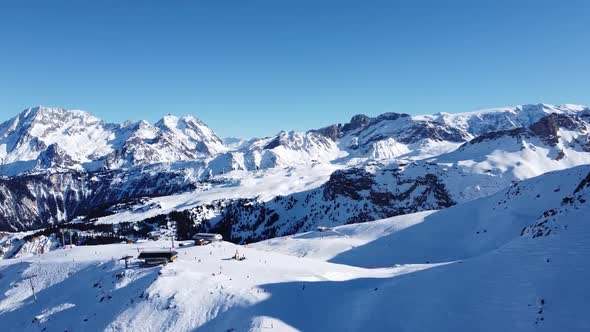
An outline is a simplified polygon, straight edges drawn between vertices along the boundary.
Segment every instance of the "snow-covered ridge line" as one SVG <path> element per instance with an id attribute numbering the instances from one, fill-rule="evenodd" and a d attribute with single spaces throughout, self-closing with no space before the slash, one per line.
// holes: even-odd
<path id="1" fill-rule="evenodd" d="M 241 224 L 230 220 L 193 220 L 196 224 L 209 223 L 210 227 L 225 226 L 227 236 L 237 242 L 263 239 L 310 229 L 322 220 L 334 225 L 372 220 L 396 215 L 446 207 L 492 194 L 515 182 L 545 173 L 590 162 L 589 111 L 581 107 L 546 106 L 541 104 L 499 110 L 470 118 L 458 115 L 463 120 L 415 121 L 408 115 L 387 113 L 375 118 L 356 116 L 347 124 L 304 133 L 282 132 L 277 136 L 238 144 L 239 148 L 215 154 L 203 144 L 190 145 L 211 133 L 209 129 L 192 130 L 201 124 L 192 117 L 185 122 L 169 115 L 157 124 L 159 132 L 151 130 L 153 126 L 146 122 L 124 125 L 120 142 L 109 126 L 85 113 L 73 112 L 69 118 L 59 110 L 30 111 L 22 116 L 41 116 L 36 121 L 19 121 L 18 130 L 4 124 L 1 129 L 8 133 L 0 141 L 6 144 L 20 132 L 25 139 L 17 142 L 14 152 L 33 147 L 41 151 L 35 161 L 20 161 L 2 165 L 2 171 L 14 167 L 34 167 L 35 173 L 0 179 L 0 190 L 5 200 L 0 203 L 0 229 L 11 231 L 35 229 L 85 216 L 92 220 L 96 208 L 108 214 L 104 223 L 139 221 L 176 211 L 195 210 L 217 201 L 233 201 L 223 208 L 242 215 Z M 122 144 L 122 148 L 101 159 L 80 164 L 74 147 L 62 148 L 60 141 L 47 146 L 43 140 L 59 138 L 70 145 L 72 137 L 85 136 L 90 131 L 97 137 L 106 136 L 112 144 Z M 127 211 L 104 211 L 104 204 L 116 205 L 136 198 L 141 201 Z M 206 216 L 221 215 L 223 211 L 215 210 Z M 491 130 L 473 138 L 473 132 Z M 203 185 L 211 190 L 192 190 Z M 100 150 L 100 144 L 87 144 L 93 148 Z M 55 112 L 65 118 L 54 119 Z M 101 127 L 105 132 L 88 129 Z M 90 126 L 79 126 L 80 121 Z"/>
<path id="2" fill-rule="evenodd" d="M 71 169 L 85 171 L 104 169 L 123 169 L 146 165 L 199 160 L 210 164 L 211 176 L 235 170 L 252 171 L 298 164 L 325 163 L 355 164 L 368 160 L 385 160 L 399 158 L 421 159 L 452 151 L 461 144 L 485 133 L 529 126 L 544 116 L 551 113 L 573 115 L 590 113 L 587 107 L 572 104 L 558 105 L 537 104 L 455 114 L 441 113 L 425 116 L 410 116 L 406 114 L 386 113 L 376 117 L 357 115 L 348 122 L 305 132 L 281 132 L 273 137 L 226 143 L 201 121 L 190 115 L 182 117 L 167 115 L 154 124 L 144 121 L 120 124 L 107 123 L 84 111 L 42 107 L 30 108 L 0 125 L 0 175 L 12 176 L 26 172 L 53 169 Z"/>
<path id="3" fill-rule="evenodd" d="M 227 150 L 222 140 L 202 122 L 191 116 L 177 117 L 169 115 L 153 125 L 145 121 L 120 124 L 107 123 L 84 111 L 57 108 L 35 107 L 27 110 L 0 125 L 0 158 L 1 162 L 0 175 L 14 175 L 33 170 L 41 171 L 54 168 L 69 169 L 87 171 L 124 168 L 159 163 L 186 161 L 209 157 Z"/>

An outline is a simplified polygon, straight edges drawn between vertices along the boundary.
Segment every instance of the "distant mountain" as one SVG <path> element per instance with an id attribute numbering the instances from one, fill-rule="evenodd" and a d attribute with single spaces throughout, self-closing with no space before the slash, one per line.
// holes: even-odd
<path id="1" fill-rule="evenodd" d="M 406 114 L 388 113 L 372 118 L 362 115 L 354 116 L 349 123 L 333 125 L 316 131 L 339 143 L 341 149 L 349 151 L 352 155 L 377 159 L 405 158 L 418 159 L 454 150 L 457 146 L 476 137 L 487 133 L 528 127 L 548 114 L 576 115 L 590 113 L 587 107 L 576 105 L 567 105 L 557 106 L 542 104 L 484 110 L 467 113 L 452 114 L 440 113 L 434 115 L 418 116 L 410 116 Z"/>
<path id="2" fill-rule="evenodd" d="M 104 169 L 119 169 L 158 163 L 186 161 L 210 157 L 226 150 L 224 143 L 216 134 L 203 123 L 191 116 L 182 117 L 166 116 L 154 125 L 145 122 L 118 124 L 105 123 L 87 112 L 76 110 L 67 110 L 56 108 L 37 107 L 26 110 L 0 125 L 0 156 L 2 163 L 0 174 L 15 175 L 25 172 L 53 169 L 67 169 L 83 171 L 92 171 Z"/>
<path id="3" fill-rule="evenodd" d="M 366 221 L 431 209 L 440 209 L 493 194 L 519 181 L 553 171 L 590 163 L 590 110 L 584 106 L 570 105 L 557 106 L 538 104 L 457 114 L 439 114 L 424 116 L 388 113 L 376 117 L 354 116 L 350 122 L 304 132 L 281 132 L 269 138 L 225 142 L 203 123 L 193 117 L 167 116 L 153 125 L 144 121 L 119 125 L 105 123 L 86 112 L 44 108 L 29 109 L 0 126 L 0 155 L 3 161 L 0 183 L 0 229 L 9 231 L 35 229 L 82 218 L 87 223 L 103 223 L 101 217 L 108 216 L 108 223 L 138 222 L 179 212 L 200 230 L 218 231 L 237 242 L 258 240 L 312 229 L 319 225 L 337 225 Z M 127 208 L 110 209 L 117 204 Z"/>
<path id="4" fill-rule="evenodd" d="M 476 137 L 487 133 L 527 127 L 547 114 L 581 115 L 590 113 L 586 107 L 577 105 L 558 106 L 538 104 L 488 110 L 458 114 L 438 114 L 427 116 L 410 116 L 406 114 L 388 113 L 373 118 L 363 115 L 354 116 L 347 124 L 338 124 L 306 132 L 281 132 L 272 137 L 260 139 L 231 141 L 228 145 L 212 130 L 199 120 L 191 116 L 179 117 L 168 115 L 153 125 L 145 121 L 121 124 L 106 123 L 84 111 L 41 107 L 28 109 L 0 125 L 0 175 L 12 176 L 27 172 L 42 172 L 48 169 L 90 171 L 109 169 L 124 169 L 155 164 L 195 161 L 210 163 L 209 174 L 214 175 L 234 170 L 246 170 L 251 171 L 300 164 L 310 164 L 320 162 L 334 162 L 344 164 L 355 164 L 369 160 L 385 160 L 403 158 L 416 160 L 452 151 L 462 144 Z"/>
<path id="5" fill-rule="evenodd" d="M 452 114 L 442 113 L 424 116 L 411 116 L 407 114 L 386 113 L 376 117 L 369 117 L 365 115 L 356 115 L 346 124 L 337 124 L 303 133 L 299 132 L 281 132 L 273 137 L 257 139 L 235 151 L 220 156 L 215 160 L 213 170 L 255 170 L 297 164 L 311 164 L 315 162 L 332 162 L 344 164 L 358 164 L 368 160 L 377 160 L 406 159 L 417 160 L 435 156 L 452 151 L 474 138 L 487 133 L 528 127 L 548 114 L 558 114 L 566 116 L 586 115 L 590 113 L 587 107 L 578 105 L 556 105 L 538 104 L 485 110 L 468 113 Z"/>
<path id="6" fill-rule="evenodd" d="M 226 237 L 239 242 L 249 242 L 311 230 L 319 226 L 336 226 L 345 224 L 363 222 L 427 210 L 438 210 L 494 194 L 521 181 L 555 170 L 562 170 L 585 164 L 590 164 L 590 127 L 585 113 L 580 115 L 551 113 L 524 127 L 487 133 L 470 140 L 454 151 L 424 160 L 406 161 L 402 159 L 386 164 L 371 164 L 340 170 L 333 173 L 325 184 L 317 188 L 265 201 L 250 199 L 234 200 L 220 205 L 208 205 L 215 216 L 202 218 L 199 213 L 193 213 L 195 223 L 202 223 L 206 229 L 223 232 Z M 189 211 L 206 210 L 208 206 L 199 206 Z"/>
<path id="7" fill-rule="evenodd" d="M 247 144 L 248 144 L 248 140 L 236 137 L 224 137 L 223 140 L 227 147 L 231 150 L 236 150 L 242 147 Z"/>

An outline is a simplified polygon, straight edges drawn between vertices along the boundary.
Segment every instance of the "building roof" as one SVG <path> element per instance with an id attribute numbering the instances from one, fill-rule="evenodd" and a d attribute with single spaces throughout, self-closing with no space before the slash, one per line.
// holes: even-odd
<path id="1" fill-rule="evenodd" d="M 177 256 L 178 253 L 175 251 L 143 251 L 145 252 L 141 252 L 137 259 L 144 259 L 163 258 L 169 259 L 172 257 Z"/>

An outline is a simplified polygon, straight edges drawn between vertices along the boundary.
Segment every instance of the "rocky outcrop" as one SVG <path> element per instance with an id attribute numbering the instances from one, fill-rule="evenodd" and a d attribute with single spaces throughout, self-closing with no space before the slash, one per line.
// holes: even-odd
<path id="1" fill-rule="evenodd" d="M 536 137 L 549 146 L 556 146 L 559 142 L 559 130 L 563 130 L 576 131 L 582 133 L 587 132 L 587 124 L 575 115 L 557 114 L 552 113 L 541 118 L 536 122 L 532 124 L 527 128 L 518 128 L 507 130 L 502 130 L 486 133 L 476 137 L 465 144 L 468 145 L 475 145 L 486 141 L 490 141 L 505 137 L 517 138 L 521 140 L 527 138 Z"/>
<path id="2" fill-rule="evenodd" d="M 33 175 L 20 176 L 7 179 L 0 179 L 0 231 L 17 231 L 35 229 L 62 222 L 68 221 L 80 215 L 85 215 L 97 208 L 107 205 L 113 205 L 119 202 L 139 197 L 167 195 L 194 189 L 198 186 L 198 182 L 190 180 L 183 172 L 139 173 L 130 173 L 114 171 L 92 173 L 74 172 L 70 171 Z"/>
<path id="3" fill-rule="evenodd" d="M 42 152 L 37 159 L 37 166 L 42 169 L 61 168 L 72 168 L 76 166 L 76 162 L 72 158 L 67 152 L 54 143 L 50 145 L 47 149 Z"/>
<path id="4" fill-rule="evenodd" d="M 586 127 L 583 122 L 576 117 L 562 114 L 551 114 L 542 118 L 537 122 L 533 124 L 529 127 L 530 131 L 541 139 L 546 144 L 553 146 L 557 144 L 559 137 L 558 130 L 562 128 L 566 130 L 574 131 L 575 130 L 580 131 L 586 129 Z"/>
<path id="5" fill-rule="evenodd" d="M 193 222 L 199 225 L 200 231 L 209 231 L 222 233 L 225 238 L 237 243 L 244 243 L 311 230 L 320 225 L 329 226 L 363 222 L 409 213 L 427 210 L 445 208 L 455 204 L 445 186 L 435 174 L 428 174 L 414 178 L 404 177 L 402 173 L 395 170 L 384 170 L 374 174 L 363 169 L 352 169 L 335 172 L 327 183 L 316 189 L 284 196 L 278 196 L 268 202 L 261 202 L 255 199 L 245 199 L 225 200 L 187 210 L 186 215 L 192 216 Z"/>
<path id="6" fill-rule="evenodd" d="M 374 176 L 370 173 L 362 169 L 353 168 L 353 169 L 335 171 L 330 177 L 329 181 L 324 185 L 323 192 L 323 198 L 328 201 L 331 200 L 335 200 L 337 196 L 350 198 L 357 201 L 362 198 L 361 191 L 370 190 L 375 183 Z"/>

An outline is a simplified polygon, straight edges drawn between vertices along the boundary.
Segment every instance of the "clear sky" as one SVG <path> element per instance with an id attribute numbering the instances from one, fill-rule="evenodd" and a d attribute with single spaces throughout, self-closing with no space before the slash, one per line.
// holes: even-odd
<path id="1" fill-rule="evenodd" d="M 5 120 L 27 107 L 41 105 L 84 109 L 109 122 L 144 119 L 154 122 L 168 113 L 179 115 L 190 114 L 200 118 L 221 135 L 246 137 L 271 135 L 280 130 L 304 130 L 344 121 L 359 113 L 374 115 L 389 111 L 416 114 L 463 111 L 528 103 L 569 103 L 590 104 L 590 0 L 562 0 L 376 1 L 269 0 L 265 1 L 126 1 L 0 0 L 0 120 Z"/>

